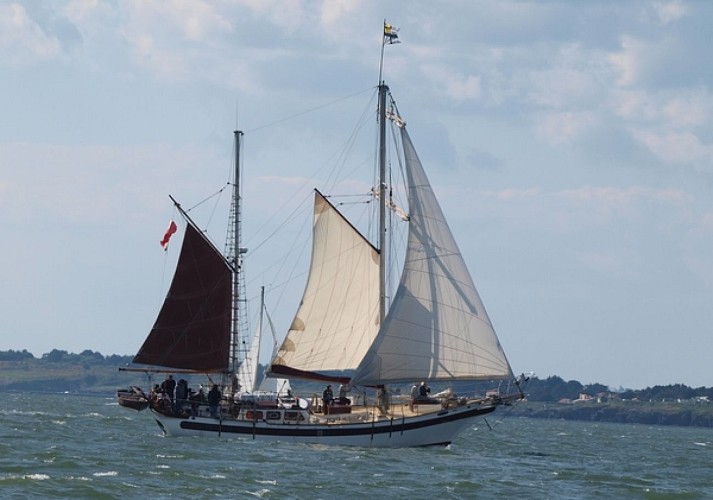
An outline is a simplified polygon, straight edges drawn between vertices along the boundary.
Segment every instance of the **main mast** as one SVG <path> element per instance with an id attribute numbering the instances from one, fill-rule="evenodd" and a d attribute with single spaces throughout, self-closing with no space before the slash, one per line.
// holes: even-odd
<path id="1" fill-rule="evenodd" d="M 381 80 L 378 87 L 379 93 L 379 107 L 378 111 L 379 131 L 379 244 L 380 257 L 379 261 L 379 324 L 383 323 L 385 317 L 386 307 L 386 139 L 386 95 L 388 88 Z"/>
<path id="2" fill-rule="evenodd" d="M 387 43 L 394 43 L 398 37 L 395 29 L 384 20 L 381 52 L 380 57 L 378 95 L 379 149 L 379 187 L 378 191 L 379 203 L 379 233 L 378 242 L 380 255 L 379 264 L 379 324 L 383 323 L 386 312 L 386 269 L 387 265 L 386 258 L 386 142 L 386 96 L 388 89 L 382 78 L 383 72 L 384 48 Z"/>

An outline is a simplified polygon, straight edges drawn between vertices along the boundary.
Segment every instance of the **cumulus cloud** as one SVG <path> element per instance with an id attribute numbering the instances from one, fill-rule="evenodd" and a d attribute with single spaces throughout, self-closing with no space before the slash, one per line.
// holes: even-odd
<path id="1" fill-rule="evenodd" d="M 361 3 L 357 0 L 341 0 L 343 1 L 335 2 L 328 1 L 322 3 L 320 15 L 321 26 L 327 29 L 327 32 L 338 32 L 338 29 L 334 29 L 340 21 L 341 21 L 347 16 L 354 14 Z"/>
<path id="2" fill-rule="evenodd" d="M 656 2 L 652 5 L 654 10 L 660 23 L 664 25 L 678 21 L 689 14 L 689 8 L 682 0 L 675 0 L 674 1 L 662 2 Z"/>
<path id="3" fill-rule="evenodd" d="M 62 55 L 62 47 L 59 39 L 46 33 L 34 20 L 30 18 L 24 6 L 18 3 L 0 5 L 0 59 L 12 65 L 29 65 L 36 62 L 55 58 Z"/>
<path id="4" fill-rule="evenodd" d="M 428 65 L 423 68 L 424 74 L 439 87 L 444 89 L 444 93 L 450 98 L 456 101 L 460 101 L 473 100 L 478 101 L 482 98 L 481 79 L 478 75 L 466 75 L 456 72 L 451 68 L 435 65 Z"/>
<path id="5" fill-rule="evenodd" d="M 678 189 L 657 189 L 646 187 L 634 186 L 626 188 L 607 186 L 586 186 L 581 188 L 562 190 L 553 196 L 579 204 L 620 209 L 626 209 L 642 202 L 656 202 L 677 205 L 692 201 L 690 196 Z"/>
<path id="6" fill-rule="evenodd" d="M 667 132 L 659 133 L 648 130 L 634 129 L 632 132 L 634 137 L 649 149 L 655 155 L 664 162 L 674 164 L 692 164 L 698 169 L 713 172 L 713 147 L 702 142 L 700 138 L 690 132 Z"/>
<path id="7" fill-rule="evenodd" d="M 609 61 L 619 74 L 617 81 L 618 85 L 625 87 L 633 85 L 638 82 L 645 64 L 649 56 L 650 50 L 650 45 L 644 41 L 640 40 L 628 35 L 624 35 L 621 41 L 621 51 L 609 55 Z"/>
<path id="8" fill-rule="evenodd" d="M 657 118 L 659 115 L 657 103 L 651 99 L 648 93 L 644 90 L 617 90 L 612 91 L 610 98 L 611 107 L 615 113 L 622 118 L 633 121 L 648 121 Z"/>
<path id="9" fill-rule="evenodd" d="M 591 129 L 597 122 L 597 117 L 593 112 L 587 111 L 579 112 L 567 112 L 549 113 L 540 118 L 535 125 L 538 136 L 547 142 L 552 145 L 556 145 L 568 142 L 582 136 L 585 132 Z"/>
<path id="10" fill-rule="evenodd" d="M 232 24 L 216 10 L 214 4 L 200 1 L 186 2 L 176 0 L 169 2 L 141 1 L 130 2 L 126 9 L 126 22 L 120 27 L 120 32 L 133 48 L 136 61 L 147 69 L 167 78 L 185 78 L 195 67 L 196 59 L 195 48 L 200 47 L 204 54 L 210 54 L 209 49 L 218 47 L 222 36 L 232 31 Z"/>
<path id="11" fill-rule="evenodd" d="M 672 96 L 666 99 L 662 106 L 662 111 L 668 122 L 675 127 L 696 127 L 710 124 L 713 114 L 713 96 L 704 88 L 697 87 L 692 89 L 680 89 Z"/>

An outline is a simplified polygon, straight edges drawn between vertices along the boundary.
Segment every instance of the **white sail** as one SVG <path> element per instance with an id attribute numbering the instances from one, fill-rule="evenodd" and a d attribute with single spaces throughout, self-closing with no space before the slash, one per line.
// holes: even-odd
<path id="1" fill-rule="evenodd" d="M 258 388 L 259 384 L 258 377 L 259 356 L 263 327 L 263 316 L 262 311 L 259 317 L 257 326 L 250 345 L 250 349 L 246 356 L 242 361 L 238 369 L 238 380 L 241 387 L 241 391 L 246 392 L 255 392 Z"/>
<path id="2" fill-rule="evenodd" d="M 285 397 L 289 396 L 291 391 L 291 387 L 289 379 L 283 378 L 271 378 L 265 377 L 259 387 L 257 392 L 271 393 L 276 394 L 281 397 Z"/>
<path id="3" fill-rule="evenodd" d="M 290 370 L 320 373 L 356 369 L 378 332 L 379 253 L 319 192 L 315 192 L 312 257 L 308 279 L 302 300 L 287 336 L 272 363 L 271 371 L 295 376 Z"/>
<path id="4" fill-rule="evenodd" d="M 282 397 L 286 397 L 291 395 L 291 387 L 289 379 L 285 378 L 272 378 L 264 376 L 258 388 L 259 391 L 275 393 Z M 271 360 L 275 356 L 278 346 L 274 324 L 263 302 L 263 310 L 273 341 L 273 348 L 271 354 Z"/>
<path id="5" fill-rule="evenodd" d="M 352 379 L 352 383 L 366 385 L 387 384 L 391 382 L 427 379 L 494 379 L 511 377 L 511 369 L 471 277 L 405 128 L 401 129 L 408 183 L 409 205 L 409 235 L 403 273 L 391 307 L 377 338 Z"/>

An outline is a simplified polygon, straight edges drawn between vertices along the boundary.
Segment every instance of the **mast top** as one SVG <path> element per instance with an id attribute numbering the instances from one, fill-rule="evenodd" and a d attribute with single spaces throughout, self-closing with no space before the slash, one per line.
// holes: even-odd
<path id="1" fill-rule="evenodd" d="M 387 23 L 386 19 L 384 19 L 383 32 L 381 51 L 379 70 L 379 85 L 383 85 L 383 70 L 384 48 L 386 44 L 401 43 L 398 39 L 398 34 L 399 28 L 396 28 L 391 25 Z"/>

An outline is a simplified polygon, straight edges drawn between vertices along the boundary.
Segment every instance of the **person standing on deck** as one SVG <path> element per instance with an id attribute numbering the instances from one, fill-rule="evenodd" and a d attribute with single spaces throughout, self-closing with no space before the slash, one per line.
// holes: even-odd
<path id="1" fill-rule="evenodd" d="M 414 411 L 416 400 L 419 394 L 419 389 L 418 384 L 414 383 L 410 391 L 409 410 Z"/>
<path id="2" fill-rule="evenodd" d="M 350 401 L 347 396 L 347 392 L 349 392 L 349 390 L 346 385 L 343 384 L 339 386 L 338 399 L 338 403 L 341 405 L 350 405 Z"/>
<path id="3" fill-rule="evenodd" d="M 170 373 L 163 382 L 161 387 L 166 395 L 169 397 L 172 406 L 175 412 L 175 392 L 176 382 Z"/>
<path id="4" fill-rule="evenodd" d="M 323 404 L 323 413 L 327 413 L 327 407 L 331 405 L 334 399 L 333 396 L 332 386 L 331 385 L 327 385 L 327 386 L 323 392 L 323 398 L 322 396 Z"/>
<path id="5" fill-rule="evenodd" d="M 188 391 L 188 385 L 186 379 L 180 379 L 176 387 L 175 392 L 175 411 L 177 415 L 181 412 L 188 399 L 189 394 Z"/>
<path id="6" fill-rule="evenodd" d="M 388 388 L 383 385 L 379 385 L 377 392 L 377 404 L 381 416 L 386 416 L 390 405 L 390 397 Z"/>
<path id="7" fill-rule="evenodd" d="M 210 415 L 213 418 L 218 418 L 217 412 L 220 401 L 222 397 L 218 384 L 214 384 L 208 394 L 208 399 Z"/>

